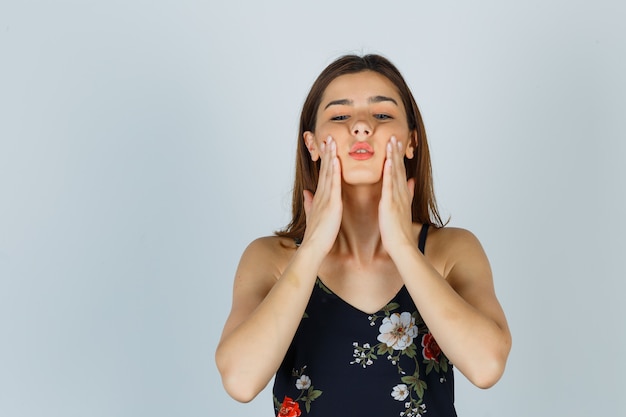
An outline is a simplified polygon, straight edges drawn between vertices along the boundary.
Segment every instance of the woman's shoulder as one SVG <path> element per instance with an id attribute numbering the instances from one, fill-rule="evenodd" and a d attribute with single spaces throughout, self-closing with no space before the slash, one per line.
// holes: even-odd
<path id="1" fill-rule="evenodd" d="M 444 277 L 456 265 L 468 260 L 477 261 L 481 260 L 486 261 L 486 256 L 479 240 L 471 231 L 463 228 L 446 226 L 438 228 L 431 228 L 428 234 L 428 238 L 426 244 L 426 254 L 431 256 L 434 262 L 442 265 L 444 271 Z"/>
<path id="2" fill-rule="evenodd" d="M 457 227 L 443 226 L 445 227 L 432 228 L 429 232 L 429 238 L 430 238 L 440 243 L 448 245 L 453 244 L 465 244 L 478 243 L 477 237 L 470 231 L 466 229 Z"/>
<path id="3" fill-rule="evenodd" d="M 277 279 L 280 275 L 295 252 L 297 248 L 296 244 L 292 239 L 276 236 L 263 236 L 255 239 L 249 243 L 241 257 L 240 265 L 240 269 L 254 268 L 256 271 L 270 273 Z"/>
<path id="4" fill-rule="evenodd" d="M 295 241 L 289 238 L 273 235 L 256 238 L 250 242 L 246 249 L 246 252 L 250 251 L 254 253 L 259 253 L 263 255 L 268 255 L 279 256 L 290 253 L 296 250 L 297 246 Z"/>

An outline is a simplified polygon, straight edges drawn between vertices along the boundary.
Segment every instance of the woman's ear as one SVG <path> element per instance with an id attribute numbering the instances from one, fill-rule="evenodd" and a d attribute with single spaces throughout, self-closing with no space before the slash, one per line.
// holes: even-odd
<path id="1" fill-rule="evenodd" d="M 410 139 L 408 144 L 406 148 L 405 154 L 406 158 L 411 159 L 414 157 L 414 153 L 416 148 L 417 148 L 417 131 L 413 130 L 410 135 Z"/>
<path id="2" fill-rule="evenodd" d="M 312 161 L 316 161 L 319 159 L 320 155 L 315 142 L 315 137 L 313 133 L 309 131 L 305 131 L 303 135 L 303 138 L 306 146 L 311 156 Z"/>

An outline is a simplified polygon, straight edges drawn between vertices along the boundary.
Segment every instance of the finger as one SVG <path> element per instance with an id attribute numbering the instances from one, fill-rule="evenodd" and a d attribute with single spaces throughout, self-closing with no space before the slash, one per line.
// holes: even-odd
<path id="1" fill-rule="evenodd" d="M 390 199 L 393 193 L 393 176 L 392 169 L 393 171 L 392 152 L 392 145 L 389 141 L 386 148 L 386 157 L 383 168 L 383 178 L 381 198 L 384 202 Z"/>
<path id="2" fill-rule="evenodd" d="M 336 142 L 332 141 L 331 152 L 331 189 L 332 196 L 336 199 L 341 199 L 341 168 L 339 160 L 337 156 L 337 149 Z"/>
<path id="3" fill-rule="evenodd" d="M 337 149 L 336 142 L 329 136 L 324 157 L 325 159 L 323 177 L 320 177 L 320 194 L 316 201 L 322 205 L 326 205 L 327 203 L 334 204 L 341 199 L 341 171 L 339 161 L 337 155 Z"/>
<path id="4" fill-rule="evenodd" d="M 322 160 L 320 169 L 320 173 L 318 177 L 318 184 L 311 208 L 316 211 L 316 207 L 326 207 L 332 197 L 334 172 L 336 171 L 335 167 L 336 151 L 336 144 L 330 135 L 324 143 L 322 155 Z"/>
<path id="5" fill-rule="evenodd" d="M 388 144 L 388 158 L 391 164 L 390 179 L 391 186 L 390 189 L 392 198 L 397 201 L 401 196 L 401 191 L 399 186 L 398 188 L 398 184 L 402 184 L 406 181 L 399 182 L 398 171 L 402 169 L 403 164 L 398 158 L 398 142 L 395 136 L 392 136 Z"/>
<path id="6" fill-rule="evenodd" d="M 401 202 L 406 202 L 407 199 L 409 199 L 409 195 L 406 191 L 407 189 L 403 187 L 407 182 L 406 175 L 406 171 L 404 161 L 403 144 L 394 137 L 392 140 L 395 146 L 393 148 L 393 162 L 396 168 L 394 170 L 394 183 L 398 186 L 393 188 L 396 193 L 396 198 L 399 198 Z"/>
<path id="7" fill-rule="evenodd" d="M 402 184 L 406 181 L 406 177 L 402 149 L 402 142 L 393 137 L 392 139 L 395 146 L 393 148 L 393 161 L 396 166 L 394 173 L 397 180 L 401 180 L 400 184 Z"/>
<path id="8" fill-rule="evenodd" d="M 316 194 L 322 194 L 327 187 L 329 169 L 329 161 L 328 152 L 330 148 L 330 144 L 331 138 L 329 137 L 320 145 L 321 155 L 321 163 L 320 170 L 318 176 L 318 182 L 316 192 Z"/>

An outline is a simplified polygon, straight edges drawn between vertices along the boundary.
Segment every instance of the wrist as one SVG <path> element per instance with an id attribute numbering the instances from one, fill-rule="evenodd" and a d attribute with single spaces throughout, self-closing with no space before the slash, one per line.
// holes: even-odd
<path id="1" fill-rule="evenodd" d="M 397 241 L 390 245 L 386 248 L 389 255 L 393 261 L 397 264 L 398 260 L 407 259 L 420 253 L 416 243 L 407 239 L 405 240 Z"/>
<path id="2" fill-rule="evenodd" d="M 301 264 L 305 264 L 309 268 L 317 273 L 328 252 L 316 246 L 314 242 L 308 241 L 303 241 L 298 247 L 293 259 L 294 262 Z"/>

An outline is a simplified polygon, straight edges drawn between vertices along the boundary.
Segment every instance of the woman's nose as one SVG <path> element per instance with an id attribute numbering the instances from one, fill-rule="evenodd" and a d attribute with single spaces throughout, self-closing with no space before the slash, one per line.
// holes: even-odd
<path id="1" fill-rule="evenodd" d="M 357 121 L 354 125 L 352 129 L 352 133 L 356 136 L 358 135 L 362 135 L 369 136 L 370 135 L 372 131 L 371 126 L 370 126 L 364 121 Z"/>

